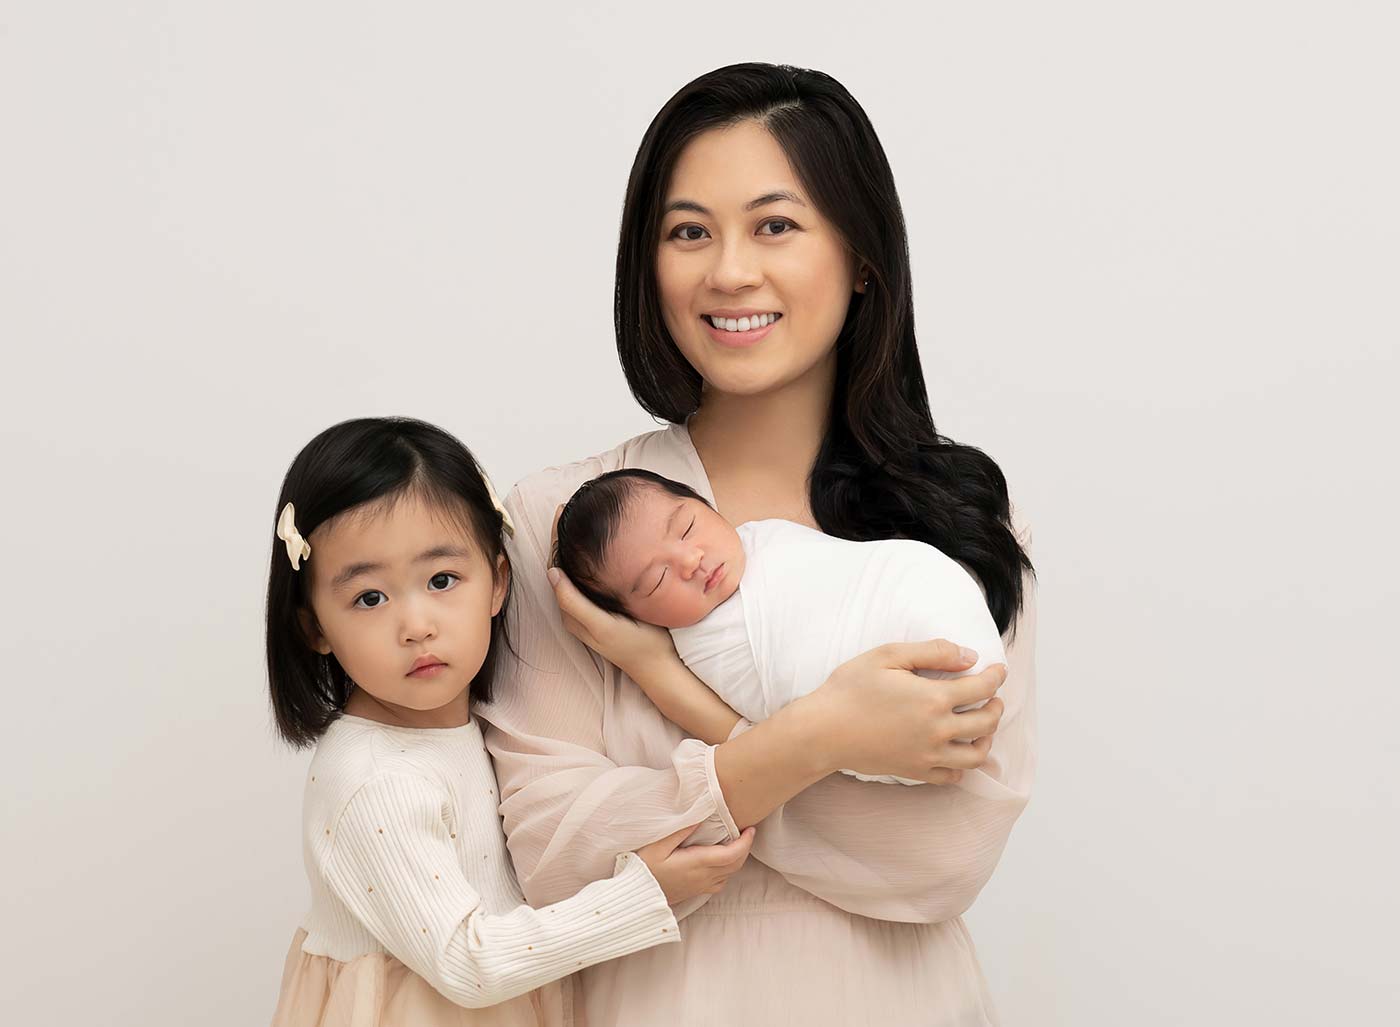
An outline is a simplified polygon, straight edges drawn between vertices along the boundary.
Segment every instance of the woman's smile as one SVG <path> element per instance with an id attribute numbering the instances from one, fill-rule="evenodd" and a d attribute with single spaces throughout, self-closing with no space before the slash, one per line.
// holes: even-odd
<path id="1" fill-rule="evenodd" d="M 738 348 L 751 346 L 769 335 L 783 315 L 774 313 L 768 313 L 745 317 L 733 317 L 723 318 L 718 315 L 702 315 L 700 319 L 712 339 L 724 346 Z"/>

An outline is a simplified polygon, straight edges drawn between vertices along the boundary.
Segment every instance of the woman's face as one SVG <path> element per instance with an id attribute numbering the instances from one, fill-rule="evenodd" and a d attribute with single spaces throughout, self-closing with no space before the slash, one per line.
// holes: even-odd
<path id="1" fill-rule="evenodd" d="M 841 237 L 807 197 L 778 142 L 757 122 L 747 121 L 699 135 L 681 151 L 664 202 L 656 273 L 665 324 L 673 340 L 710 389 L 733 395 L 760 395 L 792 385 L 834 358 L 834 345 L 857 283 L 857 268 Z"/>

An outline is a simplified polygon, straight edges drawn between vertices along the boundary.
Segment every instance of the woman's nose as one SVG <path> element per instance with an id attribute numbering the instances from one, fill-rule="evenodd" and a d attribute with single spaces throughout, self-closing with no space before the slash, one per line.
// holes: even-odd
<path id="1" fill-rule="evenodd" d="M 763 276 L 758 253 L 745 240 L 725 242 L 716 248 L 717 254 L 715 263 L 711 269 L 709 284 L 715 291 L 734 292 L 762 284 Z"/>

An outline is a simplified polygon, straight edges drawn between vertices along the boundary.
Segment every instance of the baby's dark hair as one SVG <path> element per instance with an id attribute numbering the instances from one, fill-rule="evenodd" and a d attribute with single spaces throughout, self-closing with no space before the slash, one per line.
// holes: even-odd
<path id="1" fill-rule="evenodd" d="M 493 504 L 488 485 L 473 455 L 459 440 L 441 429 L 413 418 L 359 418 L 334 425 L 313 438 L 294 459 L 284 479 L 274 515 L 274 523 L 287 503 L 295 504 L 295 528 L 305 539 L 328 521 L 365 504 L 416 497 L 454 518 L 467 530 L 494 569 L 503 550 L 503 517 Z M 342 712 L 354 685 L 334 655 L 322 655 L 311 648 L 300 619 L 310 603 L 306 564 L 294 571 L 283 540 L 275 539 L 268 578 L 266 653 L 271 703 L 278 733 L 293 747 L 313 744 Z M 511 646 L 505 624 L 510 595 L 508 582 L 505 600 L 492 623 L 488 653 L 469 687 L 470 701 L 487 702 L 499 645 Z"/>
<path id="2" fill-rule="evenodd" d="M 558 518 L 555 544 L 550 563 L 561 569 L 582 594 L 603 610 L 628 616 L 622 598 L 605 587 L 601 580 L 603 564 L 631 501 L 644 489 L 654 489 L 681 498 L 695 499 L 710 505 L 705 499 L 688 486 L 647 470 L 628 468 L 605 473 L 583 484 L 566 503 Z"/>

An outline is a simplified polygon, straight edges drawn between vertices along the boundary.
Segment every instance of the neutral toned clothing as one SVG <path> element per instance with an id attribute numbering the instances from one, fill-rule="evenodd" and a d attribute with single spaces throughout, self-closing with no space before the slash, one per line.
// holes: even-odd
<path id="1" fill-rule="evenodd" d="M 932 545 L 909 539 L 854 541 L 831 536 L 801 524 L 775 518 L 739 524 L 736 530 L 746 557 L 737 592 L 694 625 L 670 630 L 679 658 L 733 710 L 751 722 L 767 719 L 794 700 L 818 689 L 839 665 L 881 644 L 944 638 L 977 651 L 979 660 L 965 672 L 922 671 L 925 676 L 944 679 L 976 673 L 1005 660 L 1002 642 L 980 586 L 968 570 Z M 922 787 L 925 782 L 891 775 L 868 775 L 842 770 L 860 779 Z"/>
<path id="2" fill-rule="evenodd" d="M 451 729 L 406 729 L 344 715 L 322 737 L 308 772 L 304 808 L 304 855 L 313 899 L 287 959 L 274 1025 L 397 1025 L 438 1024 L 505 1025 L 570 1022 L 569 997 L 557 982 L 583 966 L 678 939 L 678 926 L 663 893 L 640 856 L 619 849 L 606 876 L 539 910 L 525 904 L 507 855 L 497 811 L 497 786 L 477 721 Z"/>
<path id="3" fill-rule="evenodd" d="M 582 1004 L 591 1027 L 682 1027 L 711 1023 L 782 1025 L 983 1025 L 997 1022 L 971 940 L 960 917 L 986 882 L 1025 803 L 1033 771 L 1034 595 L 1028 580 L 1025 610 L 1007 650 L 1009 676 L 1000 693 L 1007 706 L 987 764 L 955 786 L 895 787 L 832 774 L 789 801 L 760 823 L 752 858 L 716 896 L 702 896 L 678 907 L 684 944 L 653 949 L 586 969 L 579 977 Z M 618 467 L 643 467 L 687 484 L 713 503 L 713 493 L 684 425 L 638 436 L 597 457 L 540 472 L 519 483 L 506 501 L 517 530 L 508 547 L 514 575 L 511 621 L 517 658 L 505 655 L 496 679 L 496 701 L 480 710 L 501 788 L 508 847 L 525 894 L 533 904 L 550 903 L 609 873 L 614 855 L 698 823 L 694 843 L 714 843 L 738 836 L 714 772 L 714 750 L 665 720 L 636 684 L 565 631 L 544 572 L 554 510 L 585 480 Z"/>

